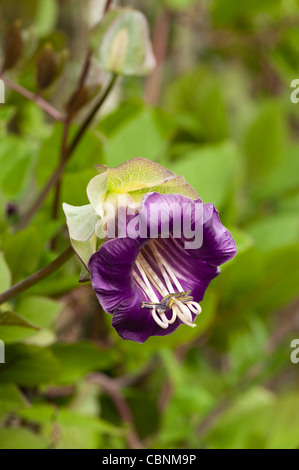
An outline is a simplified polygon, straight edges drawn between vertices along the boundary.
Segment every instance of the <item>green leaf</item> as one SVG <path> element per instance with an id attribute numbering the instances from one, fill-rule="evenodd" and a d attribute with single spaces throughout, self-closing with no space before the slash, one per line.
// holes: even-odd
<path id="1" fill-rule="evenodd" d="M 299 243 L 292 245 L 283 247 L 266 253 L 264 259 L 267 275 L 264 280 L 264 281 L 259 287 L 258 296 L 256 296 L 255 301 L 256 307 L 262 312 L 276 311 L 281 307 L 291 302 L 298 294 L 299 258 Z"/>
<path id="2" fill-rule="evenodd" d="M 244 20 L 251 18 L 255 14 L 260 13 L 266 11 L 266 12 L 276 10 L 280 5 L 282 0 L 243 0 L 241 3 L 237 0 L 228 0 L 224 2 L 221 0 L 214 0 L 212 7 L 213 19 L 217 26 L 228 26 L 232 23 L 239 21 Z"/>
<path id="3" fill-rule="evenodd" d="M 119 435 L 119 430 L 105 422 L 96 418 L 87 416 L 65 409 L 60 409 L 57 419 L 57 424 L 60 430 L 59 440 L 56 447 L 59 449 L 98 449 L 101 445 L 101 436 L 104 432 L 113 435 Z"/>
<path id="4" fill-rule="evenodd" d="M 183 159 L 176 162 L 162 162 L 176 174 L 183 174 L 192 187 L 194 188 L 202 199 L 204 203 L 213 202 L 218 210 L 224 205 L 229 195 L 235 190 L 240 176 L 238 172 L 239 168 L 238 154 L 236 148 L 232 143 L 230 142 L 220 145 L 201 147 L 186 154 Z"/>
<path id="5" fill-rule="evenodd" d="M 18 428 L 7 428 L 5 429 L 0 429 L 0 449 L 14 449 L 18 450 L 27 449 L 44 449 L 48 447 L 48 444 L 46 440 L 40 436 L 26 429 Z"/>
<path id="6" fill-rule="evenodd" d="M 89 372 L 97 370 L 103 370 L 114 364 L 117 355 L 112 351 L 108 352 L 102 350 L 90 343 L 86 342 L 80 342 L 76 343 L 58 343 L 52 346 L 52 350 L 55 355 L 60 361 L 62 365 L 61 372 L 57 379 L 57 384 L 68 384 L 76 382 L 80 378 L 84 376 Z"/>
<path id="7" fill-rule="evenodd" d="M 3 325 L 5 326 L 0 326 L 0 336 L 3 341 L 8 345 L 9 344 L 13 344 L 18 343 L 22 341 L 24 341 L 36 335 L 36 333 L 31 327 L 21 326 L 16 326 L 18 325 L 12 326 L 7 326 Z"/>
<path id="8" fill-rule="evenodd" d="M 74 259 L 73 263 L 74 270 L 72 270 L 71 275 L 68 269 L 63 270 L 65 274 L 62 277 L 61 272 L 56 272 L 50 277 L 30 288 L 30 292 L 32 295 L 43 296 L 45 295 L 50 296 L 56 296 L 65 294 L 67 292 L 77 288 L 78 286 L 78 271 L 80 270 L 80 266 L 79 261 L 75 260 Z"/>
<path id="9" fill-rule="evenodd" d="M 9 326 L 15 326 L 32 329 L 35 330 L 39 330 L 38 326 L 35 325 L 30 322 L 21 316 L 13 312 L 7 311 L 0 312 L 0 332 L 2 328 L 2 327 Z"/>
<path id="10" fill-rule="evenodd" d="M 246 393 L 238 397 L 227 412 L 221 414 L 221 419 L 218 419 L 206 437 L 206 441 L 209 448 L 236 448 L 240 449 L 247 448 L 249 443 L 254 438 L 256 442 L 257 448 L 265 448 L 265 424 L 264 419 L 268 409 L 271 409 L 271 405 L 275 399 L 271 393 L 260 387 L 251 389 Z"/>
<path id="11" fill-rule="evenodd" d="M 141 12 L 126 8 L 110 10 L 99 25 L 94 28 L 91 37 L 91 46 L 100 65 L 104 70 L 118 74 L 129 75 L 147 75 L 154 67 L 156 62 L 152 50 L 151 46 L 147 21 L 145 17 Z"/>
<path id="12" fill-rule="evenodd" d="M 184 10 L 189 8 L 193 6 L 196 2 L 196 0 L 163 0 L 163 4 L 164 4 L 169 8 L 177 10 Z"/>
<path id="13" fill-rule="evenodd" d="M 27 344 L 43 347 L 48 347 L 54 344 L 57 340 L 57 338 L 55 332 L 51 329 L 43 329 L 28 338 L 24 341 Z"/>
<path id="14" fill-rule="evenodd" d="M 249 176 L 256 179 L 260 183 L 265 174 L 269 173 L 278 163 L 283 156 L 285 148 L 286 136 L 285 120 L 279 105 L 275 102 L 268 102 L 260 109 L 259 114 L 248 130 L 244 143 L 244 151 L 247 159 Z"/>
<path id="15" fill-rule="evenodd" d="M 93 164 L 92 166 L 84 168 L 86 169 L 75 172 L 70 172 L 65 174 L 63 182 L 61 196 L 61 200 L 76 206 L 86 205 L 88 201 L 86 195 L 86 189 L 89 182 L 94 176 Z M 94 160 L 97 160 L 94 155 Z"/>
<path id="16" fill-rule="evenodd" d="M 37 268 L 43 248 L 39 233 L 37 229 L 30 226 L 29 228 L 10 236 L 4 240 L 3 247 L 6 259 L 15 280 L 16 279 L 31 275 Z"/>
<path id="17" fill-rule="evenodd" d="M 264 264 L 263 256 L 257 251 L 255 247 L 252 247 L 237 256 L 234 261 L 226 271 L 225 276 L 219 276 L 219 283 L 221 284 L 222 300 L 223 304 L 228 304 L 230 309 L 235 302 L 241 302 L 244 297 L 254 299 L 257 291 L 265 278 L 266 274 L 266 270 Z"/>
<path id="18" fill-rule="evenodd" d="M 104 163 L 102 156 L 102 141 L 97 132 L 87 131 L 84 137 L 76 149 L 66 169 L 65 175 L 68 176 L 73 173 L 78 176 L 78 173 L 87 169 L 91 175 L 89 179 L 92 177 L 92 168 L 94 165 Z M 61 146 L 63 128 L 61 123 L 56 123 L 50 136 L 42 142 L 38 157 L 38 163 L 36 171 L 38 182 L 40 186 L 44 185 L 58 164 Z M 77 202 L 78 194 L 79 191 L 81 197 L 86 196 L 85 185 L 82 189 L 78 186 L 70 189 L 69 193 L 73 195 L 72 199 L 63 199 L 70 203 L 80 205 L 82 201 Z M 75 135 L 79 127 L 73 124 L 70 128 L 70 141 Z M 82 203 L 86 203 L 86 198 Z"/>
<path id="19" fill-rule="evenodd" d="M 5 418 L 5 417 L 12 413 L 14 413 L 18 410 L 27 406 L 26 400 L 16 386 L 12 384 L 0 384 L 0 424 Z"/>
<path id="20" fill-rule="evenodd" d="M 7 124 L 9 123 L 16 111 L 15 107 L 13 106 L 6 105 L 0 107 L 0 136 L 7 136 L 7 132 L 6 127 L 7 129 Z"/>
<path id="21" fill-rule="evenodd" d="M 35 404 L 27 408 L 19 411 L 18 415 L 28 422 L 36 424 L 42 427 L 44 435 L 49 435 L 49 439 L 52 439 L 53 427 L 54 425 L 60 430 L 55 443 L 55 448 L 66 449 L 99 448 L 100 442 L 100 438 L 102 434 L 115 435 L 120 435 L 119 429 L 107 422 L 101 419 L 89 416 L 69 410 L 52 406 L 48 404 Z"/>
<path id="22" fill-rule="evenodd" d="M 0 293 L 1 293 L 7 290 L 11 285 L 11 274 L 8 266 L 5 260 L 4 255 L 4 254 L 0 252 Z"/>
<path id="23" fill-rule="evenodd" d="M 267 448 L 272 449 L 298 449 L 299 443 L 299 426 L 298 422 L 299 416 L 297 406 L 297 393 L 291 393 L 287 395 L 279 397 L 274 406 L 272 406 L 272 410 L 267 422 L 269 432 L 268 437 Z M 283 434 L 281 430 L 284 430 Z"/>
<path id="24" fill-rule="evenodd" d="M 47 138 L 51 132 L 51 126 L 47 122 L 44 111 L 34 103 L 29 101 L 23 104 L 22 107 L 20 117 L 20 130 L 24 135 L 28 136 L 28 140 L 39 143 Z"/>
<path id="25" fill-rule="evenodd" d="M 57 415 L 58 409 L 54 406 L 49 404 L 43 403 L 38 404 L 33 404 L 24 409 L 21 409 L 18 413 L 23 419 L 29 422 L 41 425 L 53 422 Z"/>
<path id="26" fill-rule="evenodd" d="M 248 233 L 238 228 L 234 227 L 233 228 L 229 228 L 229 230 L 233 237 L 235 241 L 236 242 L 238 255 L 239 255 L 251 248 L 254 244 L 254 238 Z"/>
<path id="27" fill-rule="evenodd" d="M 261 251 L 265 252 L 296 243 L 299 239 L 299 219 L 297 214 L 289 213 L 285 213 L 281 214 L 278 214 L 274 216 L 263 219 L 253 223 L 246 227 L 246 229 L 253 239 L 257 248 Z"/>
<path id="28" fill-rule="evenodd" d="M 33 330 L 38 330 L 49 327 L 61 309 L 60 303 L 56 301 L 40 297 L 23 297 L 17 305 L 17 310 L 19 314 L 7 312 L 0 314 L 0 338 L 7 344 L 11 344 L 30 339 L 30 344 L 45 345 L 53 342 L 55 337 L 53 333 L 46 330 L 42 330 L 37 333 Z"/>
<path id="29" fill-rule="evenodd" d="M 103 132 L 106 136 L 110 137 L 112 135 L 117 131 L 119 127 L 123 126 L 126 122 L 130 120 L 137 114 L 141 112 L 144 108 L 144 104 L 141 100 L 133 99 L 123 101 L 121 105 L 107 115 L 103 117 L 99 126 L 99 130 Z"/>
<path id="30" fill-rule="evenodd" d="M 33 323 L 39 327 L 44 328 L 51 326 L 57 316 L 62 309 L 62 305 L 59 301 L 42 297 L 34 296 L 26 296 L 21 298 L 21 299 L 17 306 L 17 310 L 20 315 L 28 321 Z"/>
<path id="31" fill-rule="evenodd" d="M 21 386 L 28 387 L 34 387 L 40 384 L 46 383 L 52 380 L 57 376 L 60 369 L 60 365 L 58 361 L 49 349 L 35 346 L 18 344 L 20 345 L 8 345 L 5 350 L 6 356 L 6 363 L 0 367 L 0 383 L 4 383 L 13 382 Z"/>
<path id="32" fill-rule="evenodd" d="M 259 252 L 255 247 L 250 249 L 235 258 L 236 259 L 225 272 L 225 276 L 221 276 L 218 280 L 222 293 L 221 299 L 226 308 L 229 317 L 233 312 L 237 317 L 244 309 L 249 313 L 251 308 L 264 315 L 268 312 L 276 311 L 281 307 L 292 301 L 298 293 L 299 257 L 299 245 L 297 244 L 281 248 L 264 253 Z"/>
<path id="33" fill-rule="evenodd" d="M 219 142 L 228 139 L 228 131 L 227 114 L 220 83 L 213 73 L 203 68 L 196 68 L 174 80 L 167 88 L 165 96 L 165 105 L 166 109 L 175 120 L 179 128 L 184 132 L 189 134 L 198 141 L 205 142 Z"/>
<path id="34" fill-rule="evenodd" d="M 229 335 L 229 358 L 232 371 L 235 375 L 235 380 L 238 381 L 239 377 L 243 375 L 250 367 L 252 367 L 263 357 L 265 346 L 268 340 L 268 336 L 266 328 L 262 320 L 254 311 L 250 311 L 245 323 L 236 331 L 232 331 Z"/>
<path id="35" fill-rule="evenodd" d="M 281 201 L 283 196 L 289 192 L 290 193 L 299 189 L 299 181 L 298 177 L 299 171 L 299 160 L 298 155 L 299 149 L 297 145 L 292 145 L 284 154 L 277 166 L 271 169 L 265 177 L 264 183 L 258 187 L 253 195 L 256 199 L 272 199 Z"/>
<path id="36" fill-rule="evenodd" d="M 299 439 L 298 410 L 296 405 L 297 399 L 296 394 L 288 394 L 280 397 L 276 397 L 265 390 L 261 389 L 253 389 L 233 403 L 229 410 L 223 414 L 206 438 L 206 442 L 210 448 L 219 448 L 223 449 L 232 448 L 244 449 L 248 448 L 253 449 L 257 448 L 274 449 L 297 449 L 299 444 Z"/>
<path id="37" fill-rule="evenodd" d="M 58 6 L 55 0 L 39 0 L 38 3 L 35 20 L 34 23 L 35 27 L 40 35 L 44 35 L 49 32 L 54 28 L 55 24 L 58 14 Z"/>
<path id="38" fill-rule="evenodd" d="M 29 181 L 30 173 L 32 166 L 35 162 L 36 158 L 36 150 L 34 146 L 16 137 L 11 136 L 7 136 L 1 140 L 0 157 L 1 172 L 0 175 L 0 185 L 3 192 L 8 198 L 20 196 L 26 188 Z"/>
<path id="39" fill-rule="evenodd" d="M 108 166 L 115 167 L 128 160 L 138 157 L 142 157 L 151 160 L 156 160 L 158 156 L 162 153 L 166 146 L 166 142 L 174 128 L 172 119 L 167 116 L 149 108 L 145 108 L 139 113 L 135 113 L 128 119 L 124 120 L 122 124 L 117 127 L 116 131 L 109 136 L 104 148 L 104 153 Z"/>
<path id="40" fill-rule="evenodd" d="M 9 4 L 4 0 L 0 0 L 1 13 L 5 24 L 11 24 L 17 18 L 21 20 L 23 27 L 28 27 L 34 25 L 39 34 L 46 34 L 54 25 L 56 16 L 56 12 L 58 12 L 58 7 L 56 4 L 55 0 L 27 0 L 21 3 L 17 0 L 12 0 Z"/>

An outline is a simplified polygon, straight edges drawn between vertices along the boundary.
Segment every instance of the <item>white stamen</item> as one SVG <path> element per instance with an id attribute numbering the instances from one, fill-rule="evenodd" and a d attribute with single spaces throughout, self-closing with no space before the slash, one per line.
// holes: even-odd
<path id="1" fill-rule="evenodd" d="M 133 276 L 135 279 L 137 283 L 142 289 L 146 295 L 147 295 L 151 302 L 156 302 L 157 297 L 153 291 L 148 289 L 148 288 L 141 278 L 140 277 L 134 270 L 133 272 Z"/>
<path id="2" fill-rule="evenodd" d="M 133 269 L 133 276 L 137 283 L 142 289 L 153 306 L 151 313 L 154 320 L 161 328 L 166 329 L 179 318 L 184 324 L 193 328 L 196 326 L 193 322 L 192 313 L 197 315 L 201 313 L 201 308 L 199 304 L 192 300 L 185 300 L 184 295 L 184 290 L 174 270 L 164 258 L 159 251 L 159 246 L 154 239 L 148 246 L 146 251 L 148 257 L 151 249 L 156 263 L 156 273 L 141 252 L 139 253 L 135 263 L 140 275 Z M 160 302 L 154 289 L 163 297 L 170 296 L 169 299 L 164 300 L 163 305 L 172 310 L 172 315 L 169 321 L 165 313 L 165 309 L 161 308 Z M 178 292 L 182 292 L 182 296 L 171 296 L 171 294 L 175 294 L 173 284 Z M 160 271 L 161 276 L 157 275 Z"/>
<path id="3" fill-rule="evenodd" d="M 175 322 L 176 318 L 176 314 L 174 310 L 172 308 L 172 316 L 170 320 L 168 320 L 169 325 L 170 324 L 173 324 Z"/>
<path id="4" fill-rule="evenodd" d="M 168 328 L 168 322 L 167 318 L 165 314 L 160 314 L 161 318 L 161 320 L 158 316 L 157 313 L 158 313 L 154 307 L 152 310 L 152 315 L 157 324 L 163 328 L 164 329 Z"/>
<path id="5" fill-rule="evenodd" d="M 161 282 L 161 281 L 153 270 L 147 262 L 146 260 L 141 253 L 139 253 L 140 261 L 141 262 L 145 271 L 147 271 L 148 276 L 150 277 L 155 287 L 162 296 L 168 295 L 169 293 L 167 289 L 165 287 Z M 137 265 L 137 260 L 136 263 Z"/>
<path id="6" fill-rule="evenodd" d="M 176 298 L 174 301 L 178 308 L 181 312 L 183 314 L 184 318 L 187 322 L 192 323 L 192 316 L 190 311 L 188 307 L 180 301 L 179 302 Z"/>
<path id="7" fill-rule="evenodd" d="M 145 273 L 143 268 L 139 262 L 140 261 L 136 260 L 136 264 L 145 282 L 147 290 L 150 292 L 150 298 L 151 302 L 158 302 L 158 298 L 155 293 Z"/>
<path id="8" fill-rule="evenodd" d="M 161 255 L 154 244 L 153 242 L 152 248 L 155 255 L 158 256 L 158 257 L 162 265 L 164 265 L 175 284 L 179 291 L 182 292 L 183 290 L 183 289 L 173 270 L 163 257 Z"/>
<path id="9" fill-rule="evenodd" d="M 173 311 L 175 311 L 177 317 L 186 325 L 192 327 L 194 327 L 197 326 L 186 319 L 184 314 L 181 310 L 178 305 L 174 305 L 173 307 Z"/>
<path id="10" fill-rule="evenodd" d="M 202 310 L 200 305 L 196 302 L 192 301 L 188 302 L 187 303 L 187 304 L 189 308 L 191 311 L 192 312 L 198 315 L 199 314 L 200 314 Z"/>
<path id="11" fill-rule="evenodd" d="M 161 270 L 163 276 L 167 286 L 169 293 L 172 292 L 173 288 L 173 287 L 169 278 L 168 274 L 165 269 L 162 262 L 161 258 L 162 258 L 158 251 L 154 245 L 152 245 L 152 250 L 157 261 L 158 265 Z"/>

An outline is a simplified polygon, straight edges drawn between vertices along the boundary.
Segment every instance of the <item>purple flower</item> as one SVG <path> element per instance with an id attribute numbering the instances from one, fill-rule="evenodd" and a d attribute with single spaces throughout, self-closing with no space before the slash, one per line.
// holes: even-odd
<path id="1" fill-rule="evenodd" d="M 116 238 L 105 242 L 89 261 L 89 266 L 93 288 L 104 310 L 113 316 L 112 325 L 123 339 L 135 341 L 141 343 L 154 335 L 168 335 L 177 329 L 181 323 L 192 327 L 196 326 L 193 322 L 201 310 L 199 303 L 203 298 L 205 291 L 212 279 L 221 272 L 218 266 L 234 257 L 236 253 L 236 245 L 229 231 L 221 224 L 218 213 L 212 204 L 203 204 L 200 199 L 192 200 L 179 194 L 164 195 L 157 193 L 149 193 L 143 198 L 138 221 L 146 224 L 147 237 L 145 238 L 133 231 L 132 217 L 126 220 L 126 232 L 124 238 Z M 182 226 L 188 211 L 190 216 L 189 229 L 195 233 L 198 228 L 198 214 L 201 214 L 200 225 L 202 232 L 202 242 L 199 247 L 186 248 L 188 240 L 184 233 L 177 237 L 177 227 Z M 158 230 L 152 239 L 150 235 L 153 224 Z M 196 210 L 201 207 L 201 211 Z"/>

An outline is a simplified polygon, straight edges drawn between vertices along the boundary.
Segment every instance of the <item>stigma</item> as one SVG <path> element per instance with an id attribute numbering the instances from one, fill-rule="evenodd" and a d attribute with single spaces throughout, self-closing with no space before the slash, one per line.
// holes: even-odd
<path id="1" fill-rule="evenodd" d="M 154 239 L 153 239 L 140 251 L 134 265 L 133 273 L 133 277 L 148 299 L 148 301 L 142 302 L 141 308 L 151 309 L 151 313 L 154 320 L 161 328 L 166 329 L 178 319 L 187 326 L 194 328 L 196 325 L 193 321 L 192 313 L 196 315 L 201 314 L 201 306 L 190 297 L 191 290 L 185 292 L 174 269 L 165 258 L 161 245 Z M 167 310 L 171 311 L 171 314 L 166 315 Z"/>

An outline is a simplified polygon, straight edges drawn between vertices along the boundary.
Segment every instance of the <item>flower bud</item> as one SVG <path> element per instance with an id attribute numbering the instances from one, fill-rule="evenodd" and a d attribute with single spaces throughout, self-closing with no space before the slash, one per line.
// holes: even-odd
<path id="1" fill-rule="evenodd" d="M 156 62 L 153 54 L 152 47 L 149 35 L 149 30 L 147 20 L 141 12 L 128 8 L 122 8 L 109 11 L 99 25 L 94 28 L 91 37 L 91 47 L 97 60 L 102 68 L 107 71 L 123 75 L 146 75 L 150 73 L 155 66 Z"/>
<path id="2" fill-rule="evenodd" d="M 47 88 L 52 84 L 56 77 L 57 69 L 57 61 L 52 46 L 48 43 L 43 49 L 39 55 L 37 59 L 36 66 L 36 78 L 38 86 L 39 92 Z"/>
<path id="3" fill-rule="evenodd" d="M 3 51 L 4 61 L 2 71 L 8 70 L 12 68 L 16 64 L 20 57 L 22 53 L 23 47 L 23 43 L 21 23 L 18 19 L 10 26 L 6 32 L 4 39 L 3 46 Z"/>
<path id="4" fill-rule="evenodd" d="M 75 92 L 71 96 L 65 106 L 66 111 L 68 116 L 71 118 L 75 117 L 75 116 L 83 107 L 89 103 L 100 90 L 102 88 L 99 86 L 91 86 L 89 87 L 84 85 L 75 90 Z"/>

